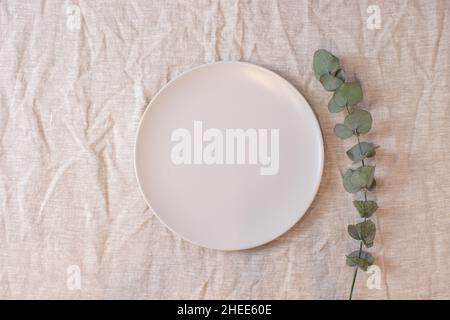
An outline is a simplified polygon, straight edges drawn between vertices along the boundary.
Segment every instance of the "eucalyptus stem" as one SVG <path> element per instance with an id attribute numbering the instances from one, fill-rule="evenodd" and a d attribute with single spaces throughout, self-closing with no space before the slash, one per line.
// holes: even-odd
<path id="1" fill-rule="evenodd" d="M 359 267 L 364 271 L 374 263 L 374 258 L 370 253 L 363 249 L 363 245 L 367 248 L 372 247 L 376 231 L 376 225 L 370 218 L 378 208 L 376 201 L 368 200 L 367 191 L 375 187 L 374 175 L 375 165 L 367 164 L 365 159 L 374 157 L 378 146 L 373 143 L 360 140 L 360 136 L 369 132 L 372 127 L 373 120 L 370 112 L 356 106 L 363 100 L 363 94 L 361 86 L 357 81 L 347 81 L 345 73 L 342 69 L 338 58 L 326 50 L 320 49 L 314 53 L 313 67 L 316 79 L 320 81 L 325 90 L 334 93 L 328 104 L 328 110 L 332 113 L 339 113 L 346 109 L 347 113 L 343 123 L 336 124 L 334 128 L 335 135 L 341 139 L 347 139 L 356 136 L 357 143 L 346 152 L 353 164 L 362 163 L 359 167 L 348 168 L 343 175 L 343 186 L 346 191 L 352 194 L 363 192 L 364 200 L 353 200 L 353 204 L 364 221 L 347 226 L 347 231 L 351 238 L 359 241 L 359 250 L 355 250 L 346 256 L 346 262 L 348 266 L 355 267 L 349 298 L 352 299 Z"/>
<path id="2" fill-rule="evenodd" d="M 356 266 L 355 269 L 353 277 L 352 282 L 351 288 L 349 296 L 349 300 L 352 300 L 353 293 L 356 280 L 358 272 L 358 266 Z M 358 131 L 356 130 L 355 129 L 354 133 L 357 139 L 357 141 L 361 157 L 363 156 L 363 152 L 362 150 L 361 143 Z M 361 239 L 359 249 L 358 258 L 361 258 L 362 249 L 363 245 L 363 241 Z M 364 198 L 366 202 L 367 200 L 367 191 L 368 190 L 364 189 Z M 348 105 L 346 105 L 346 109 L 349 116 L 350 112 Z M 362 159 L 361 163 L 364 168 L 365 164 L 364 159 Z M 366 218 L 364 218 L 364 221 L 366 221 Z"/>
<path id="3" fill-rule="evenodd" d="M 349 296 L 349 300 L 352 300 L 353 293 L 355 284 L 358 271 L 358 267 L 355 267 L 355 269 L 352 282 L 351 288 Z M 359 250 L 359 254 L 360 256 L 362 249 L 363 243 L 361 240 Z"/>

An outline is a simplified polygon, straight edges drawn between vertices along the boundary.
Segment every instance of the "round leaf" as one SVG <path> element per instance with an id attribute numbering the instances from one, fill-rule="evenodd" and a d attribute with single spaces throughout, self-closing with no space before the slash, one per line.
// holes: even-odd
<path id="1" fill-rule="evenodd" d="M 335 92 L 334 95 L 335 103 L 341 106 L 352 106 L 358 103 L 362 100 L 363 96 L 362 90 L 360 84 L 356 82 L 343 83 Z"/>
<path id="2" fill-rule="evenodd" d="M 338 113 L 342 111 L 345 107 L 337 105 L 334 101 L 333 97 L 332 97 L 329 102 L 328 105 L 328 110 L 332 113 Z"/>
<path id="3" fill-rule="evenodd" d="M 337 124 L 334 129 L 334 132 L 336 136 L 342 139 L 346 139 L 349 138 L 353 135 L 353 131 L 347 128 L 345 125 L 341 124 Z"/>
<path id="4" fill-rule="evenodd" d="M 350 169 L 348 169 L 345 173 L 343 177 L 343 185 L 346 191 L 350 193 L 355 193 L 362 189 L 362 187 L 356 186 L 351 183 L 351 178 L 353 174 L 354 171 Z"/>
<path id="5" fill-rule="evenodd" d="M 376 186 L 376 181 L 374 177 L 372 184 L 371 183 L 370 187 L 366 188 L 370 191 L 372 191 Z"/>
<path id="6" fill-rule="evenodd" d="M 369 158 L 375 156 L 376 152 L 376 148 L 380 147 L 372 143 L 366 142 L 362 142 L 358 144 L 357 144 L 347 151 L 346 153 L 351 160 L 355 163 L 364 160 L 365 158 Z"/>
<path id="7" fill-rule="evenodd" d="M 322 75 L 327 74 L 334 74 L 338 71 L 339 67 L 339 59 L 329 52 L 322 49 L 318 49 L 314 54 L 313 65 L 316 78 L 319 80 Z"/>
<path id="8" fill-rule="evenodd" d="M 354 170 L 350 178 L 350 182 L 355 188 L 359 187 L 360 189 L 363 188 L 368 188 L 372 185 L 374 176 L 375 166 L 361 166 Z"/>
<path id="9" fill-rule="evenodd" d="M 370 220 L 366 220 L 366 221 L 359 223 L 355 225 L 355 228 L 359 237 L 367 248 L 372 247 L 376 232 L 376 225 Z"/>
<path id="10" fill-rule="evenodd" d="M 340 79 L 332 75 L 328 74 L 325 74 L 320 77 L 320 81 L 325 89 L 325 90 L 329 91 L 333 91 L 343 84 L 343 81 Z"/>
<path id="11" fill-rule="evenodd" d="M 345 82 L 346 78 L 345 71 L 344 73 L 343 69 L 339 69 L 336 73 L 335 76 Z"/>
<path id="12" fill-rule="evenodd" d="M 374 263 L 374 259 L 372 255 L 369 253 L 365 251 L 361 250 L 361 253 L 358 249 L 357 251 L 354 251 L 348 255 L 346 261 L 349 266 L 353 267 L 357 266 L 362 269 L 362 270 L 367 271 L 368 267 L 372 265 Z"/>
<path id="13" fill-rule="evenodd" d="M 369 200 L 367 201 L 362 201 L 356 200 L 352 202 L 354 205 L 361 217 L 365 218 L 369 218 L 378 208 L 377 202 Z"/>
<path id="14" fill-rule="evenodd" d="M 353 130 L 357 130 L 359 134 L 360 133 L 363 134 L 369 132 L 371 128 L 372 124 L 372 117 L 370 113 L 368 111 L 360 109 L 350 114 L 345 118 L 344 123 L 344 124 L 348 129 Z"/>
<path id="15" fill-rule="evenodd" d="M 357 229 L 355 225 L 348 225 L 348 228 L 347 229 L 349 234 L 353 239 L 357 240 L 361 240 L 358 233 Z"/>

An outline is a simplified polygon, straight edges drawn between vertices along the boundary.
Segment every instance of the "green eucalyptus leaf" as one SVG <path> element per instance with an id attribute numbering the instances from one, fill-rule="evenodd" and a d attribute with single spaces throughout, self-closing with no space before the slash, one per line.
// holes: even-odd
<path id="1" fill-rule="evenodd" d="M 356 200 L 352 202 L 354 205 L 361 217 L 365 218 L 369 218 L 378 208 L 377 202 L 369 200 L 367 201 L 362 201 Z"/>
<path id="2" fill-rule="evenodd" d="M 350 182 L 355 188 L 359 187 L 360 189 L 363 188 L 367 188 L 371 186 L 373 182 L 374 173 L 375 169 L 375 166 L 361 166 L 354 170 L 350 178 Z"/>
<path id="3" fill-rule="evenodd" d="M 361 250 L 362 251 L 356 250 L 345 257 L 347 257 L 346 261 L 348 266 L 353 267 L 357 266 L 362 269 L 362 270 L 367 271 L 368 267 L 374 264 L 374 260 L 373 256 L 369 253 L 365 251 Z"/>
<path id="4" fill-rule="evenodd" d="M 325 90 L 329 91 L 333 91 L 343 84 L 343 81 L 340 79 L 330 74 L 325 74 L 320 77 L 320 81 L 325 89 Z"/>
<path id="5" fill-rule="evenodd" d="M 343 69 L 339 69 L 336 73 L 335 76 L 345 82 L 346 78 L 346 77 L 345 73 Z"/>
<path id="6" fill-rule="evenodd" d="M 345 109 L 345 107 L 344 106 L 340 106 L 335 103 L 333 97 L 332 97 L 329 102 L 328 105 L 328 110 L 332 113 L 338 113 Z"/>
<path id="7" fill-rule="evenodd" d="M 348 228 L 347 229 L 349 234 L 353 239 L 357 240 L 361 240 L 361 238 L 359 236 L 357 229 L 355 225 L 348 225 Z"/>
<path id="8" fill-rule="evenodd" d="M 358 103 L 362 100 L 363 96 L 362 90 L 360 84 L 356 82 L 348 82 L 350 83 L 345 83 L 340 86 L 335 92 L 333 96 L 337 105 L 344 106 L 352 106 Z"/>
<path id="9" fill-rule="evenodd" d="M 362 142 L 358 144 L 357 144 L 347 151 L 346 153 L 351 160 L 355 163 L 364 160 L 365 158 L 369 158 L 375 156 L 376 152 L 376 148 L 380 147 L 372 143 L 366 142 Z"/>
<path id="10" fill-rule="evenodd" d="M 316 78 L 320 80 L 321 76 L 328 74 L 335 74 L 339 69 L 339 59 L 328 51 L 322 49 L 318 49 L 314 54 L 313 65 Z"/>
<path id="11" fill-rule="evenodd" d="M 359 133 L 364 134 L 370 131 L 372 124 L 372 117 L 370 113 L 368 111 L 360 109 L 353 112 L 346 117 L 344 121 L 344 124 L 348 129 L 353 130 L 357 130 L 358 132 Z"/>
<path id="12" fill-rule="evenodd" d="M 374 178 L 372 183 L 370 187 L 366 188 L 370 191 L 372 191 L 376 186 L 376 182 L 375 178 Z"/>
<path id="13" fill-rule="evenodd" d="M 334 129 L 334 132 L 336 136 L 342 139 L 346 139 L 349 138 L 353 135 L 353 131 L 349 129 L 343 124 L 337 124 Z"/>
<path id="14" fill-rule="evenodd" d="M 343 185 L 346 191 L 350 193 L 355 193 L 362 189 L 362 187 L 356 186 L 352 184 L 351 179 L 352 176 L 355 170 L 349 169 L 344 173 L 343 180 Z"/>
<path id="15" fill-rule="evenodd" d="M 363 241 L 364 245 L 368 248 L 372 247 L 376 232 L 376 225 L 370 220 L 364 220 L 366 221 L 356 224 L 355 226 L 359 239 Z"/>

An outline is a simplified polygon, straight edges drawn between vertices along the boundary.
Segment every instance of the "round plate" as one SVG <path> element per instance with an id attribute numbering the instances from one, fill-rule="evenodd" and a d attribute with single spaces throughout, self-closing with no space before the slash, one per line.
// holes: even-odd
<path id="1" fill-rule="evenodd" d="M 137 134 L 135 148 L 135 169 L 140 188 L 150 208 L 168 228 L 190 242 L 206 247 L 225 250 L 236 250 L 254 247 L 268 242 L 284 233 L 300 219 L 309 207 L 318 189 L 322 175 L 324 156 L 322 135 L 317 119 L 307 102 L 291 84 L 271 71 L 251 64 L 239 62 L 221 62 L 199 66 L 185 73 L 169 83 L 156 95 L 143 115 Z"/>

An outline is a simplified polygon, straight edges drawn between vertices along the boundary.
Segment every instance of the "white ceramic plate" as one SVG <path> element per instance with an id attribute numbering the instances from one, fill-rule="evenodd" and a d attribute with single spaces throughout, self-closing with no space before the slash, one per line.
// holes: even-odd
<path id="1" fill-rule="evenodd" d="M 200 66 L 185 73 L 169 83 L 156 95 L 143 115 L 137 134 L 135 148 L 135 169 L 141 190 L 150 208 L 168 228 L 185 239 L 201 246 L 225 250 L 236 250 L 254 247 L 268 242 L 284 233 L 302 217 L 310 205 L 318 189 L 322 175 L 324 156 L 322 135 L 317 119 L 307 102 L 291 84 L 271 71 L 251 64 L 238 62 L 221 62 Z"/>

